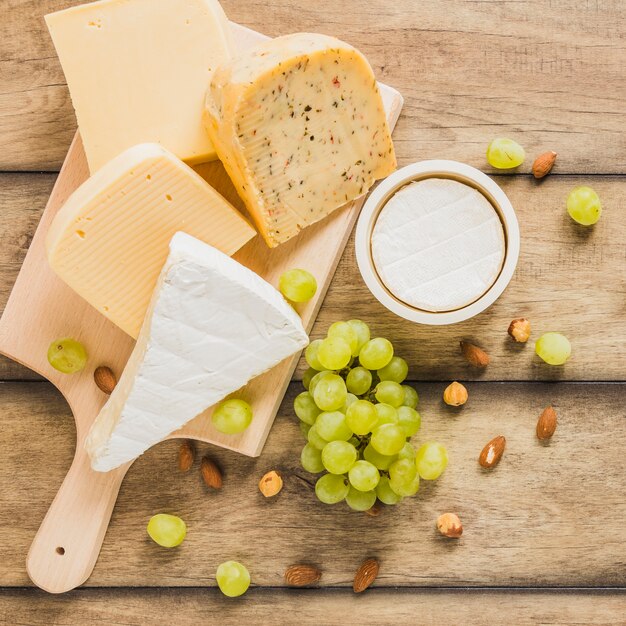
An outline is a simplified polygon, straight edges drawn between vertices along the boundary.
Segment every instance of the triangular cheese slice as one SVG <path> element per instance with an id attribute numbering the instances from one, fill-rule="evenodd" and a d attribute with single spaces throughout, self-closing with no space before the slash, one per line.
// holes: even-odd
<path id="1" fill-rule="evenodd" d="M 161 273 L 136 345 L 115 389 L 94 422 L 86 442 L 93 470 L 108 471 L 135 458 L 209 407 L 243 386 L 250 380 L 306 346 L 308 338 L 299 317 L 278 291 L 256 274 L 212 247 L 180 231 L 171 239 L 169 255 Z"/>

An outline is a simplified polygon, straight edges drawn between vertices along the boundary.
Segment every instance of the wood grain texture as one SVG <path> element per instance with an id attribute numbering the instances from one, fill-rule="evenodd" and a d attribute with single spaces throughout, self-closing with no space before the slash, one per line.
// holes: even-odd
<path id="1" fill-rule="evenodd" d="M 386 0 L 370 0 L 366 12 L 359 0 L 274 0 L 270 12 L 265 1 L 222 0 L 229 18 L 273 36 L 298 31 L 322 32 L 338 36 L 358 47 L 368 56 L 379 78 L 404 93 L 408 104 L 394 139 L 401 164 L 424 158 L 454 158 L 485 168 L 485 147 L 494 136 L 509 135 L 523 143 L 530 157 L 549 148 L 560 153 L 555 171 L 566 173 L 626 173 L 626 109 L 626 77 L 623 71 L 626 19 L 621 0 L 599 0 L 592 2 L 553 0 L 462 2 L 455 0 L 399 0 L 391 4 Z M 77 4 L 82 0 L 4 0 L 7 5 L 0 28 L 0 170 L 59 170 L 75 129 L 75 120 L 64 77 L 42 18 L 45 13 Z M 522 168 L 529 172 L 532 157 Z"/>
<path id="2" fill-rule="evenodd" d="M 336 624 L 338 614 L 345 626 L 361 626 L 365 623 L 394 626 L 398 624 L 461 624 L 465 626 L 503 625 L 528 626 L 550 625 L 611 626 L 623 624 L 626 611 L 626 594 L 624 590 L 563 592 L 518 590 L 513 592 L 468 590 L 458 591 L 372 589 L 359 596 L 337 590 L 298 590 L 252 589 L 244 597 L 234 600 L 223 597 L 218 590 L 192 589 L 103 589 L 77 590 L 60 597 L 52 597 L 37 590 L 0 590 L 0 619 L 4 617 L 7 623 L 48 626 L 51 622 L 58 626 L 94 623 L 113 626 L 145 626 L 164 623 L 164 619 L 179 626 L 218 623 L 224 626 L 247 624 L 271 624 L 292 626 L 295 614 L 299 624 L 317 626 Z"/>
<path id="3" fill-rule="evenodd" d="M 446 327 L 428 327 L 412 324 L 395 316 L 378 303 L 365 286 L 356 267 L 352 238 L 347 246 L 313 329 L 312 338 L 322 336 L 330 324 L 338 319 L 360 317 L 368 321 L 376 333 L 390 338 L 411 366 L 411 377 L 416 380 L 482 379 L 489 380 L 626 380 L 626 340 L 623 330 L 626 310 L 626 178 L 552 176 L 539 183 L 528 177 L 500 177 L 496 179 L 510 197 L 520 222 L 522 245 L 517 271 L 505 294 L 489 309 L 472 320 Z M 54 176 L 21 173 L 0 175 L 0 310 L 3 308 L 43 209 Z M 565 198 L 573 186 L 591 183 L 598 192 L 604 205 L 604 214 L 596 226 L 586 229 L 573 223 L 565 211 Z M 534 339 L 548 330 L 561 330 L 572 340 L 573 356 L 564 367 L 548 367 L 534 355 Z M 485 371 L 477 371 L 466 364 L 457 348 L 460 339 L 474 340 L 491 354 L 492 362 Z M 531 320 L 533 334 L 527 345 L 514 344 L 506 333 L 510 320 L 523 316 Z M 21 379 L 35 377 L 28 370 L 4 359 L 0 361 L 0 379 Z M 305 365 L 301 362 L 295 376 L 301 377 Z"/>
<path id="4" fill-rule="evenodd" d="M 625 384 L 501 384 L 477 382 L 468 385 L 469 401 L 461 411 L 446 408 L 440 399 L 445 384 L 417 383 L 423 425 L 414 442 L 438 440 L 449 448 L 450 465 L 438 482 L 424 482 L 418 495 L 373 517 L 349 511 L 345 504 L 329 507 L 317 502 L 312 490 L 314 478 L 299 467 L 299 451 L 303 442 L 290 404 L 300 385 L 293 383 L 261 457 L 254 459 L 200 444 L 198 457 L 209 452 L 223 470 L 224 482 L 221 492 L 208 491 L 201 481 L 198 463 L 187 475 L 177 472 L 177 442 L 161 443 L 135 462 L 123 483 L 100 556 L 88 586 L 213 586 L 216 565 L 227 559 L 239 559 L 248 566 L 257 585 L 282 586 L 285 567 L 307 561 L 323 569 L 322 586 L 350 587 L 355 570 L 364 558 L 374 555 L 382 561 L 377 586 L 626 586 L 626 550 L 619 520 L 626 518 L 623 452 L 626 447 Z M 0 388 L 0 456 L 3 460 L 3 475 L 11 477 L 0 491 L 0 586 L 30 586 L 23 560 L 35 531 L 72 459 L 75 434 L 70 412 L 59 394 L 48 383 L 1 383 Z M 145 534 L 147 519 L 159 511 L 180 515 L 190 527 L 185 542 L 175 550 L 160 549 Z M 485 443 L 499 433 L 507 436 L 507 448 L 498 467 L 490 473 L 480 468 L 476 458 Z M 535 425 L 540 412 L 550 403 L 556 408 L 560 422 L 552 441 L 545 446 L 535 439 Z M 434 526 L 439 513 L 455 511 L 464 523 L 462 539 L 452 542 L 439 536 Z M 282 472 L 285 487 L 277 497 L 265 500 L 257 488 L 258 479 L 271 468 Z"/>

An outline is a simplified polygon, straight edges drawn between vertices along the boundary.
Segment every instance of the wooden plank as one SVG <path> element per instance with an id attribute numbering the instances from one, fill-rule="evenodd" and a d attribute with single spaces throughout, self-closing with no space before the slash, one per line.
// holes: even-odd
<path id="1" fill-rule="evenodd" d="M 176 469 L 177 442 L 171 441 L 156 446 L 134 464 L 122 486 L 99 560 L 87 586 L 211 586 L 216 565 L 230 558 L 246 563 L 257 585 L 282 586 L 285 567 L 298 562 L 312 562 L 323 569 L 322 585 L 350 587 L 355 569 L 366 556 L 377 556 L 381 561 L 380 586 L 626 586 L 626 551 L 619 523 L 626 515 L 623 451 L 626 447 L 625 384 L 499 384 L 478 382 L 468 385 L 470 400 L 460 412 L 449 410 L 440 400 L 444 384 L 418 383 L 423 426 L 414 441 L 439 440 L 449 448 L 450 465 L 437 483 L 424 482 L 419 495 L 374 517 L 349 511 L 343 504 L 331 508 L 317 502 L 312 491 L 313 477 L 299 468 L 300 434 L 290 404 L 300 385 L 293 383 L 261 457 L 254 459 L 201 444 L 199 454 L 209 452 L 224 470 L 224 488 L 210 493 L 202 483 L 197 465 L 185 476 Z M 5 480 L 0 495 L 1 586 L 31 586 L 24 569 L 27 549 L 72 459 L 75 434 L 70 412 L 59 394 L 48 383 L 1 383 L 0 388 L 0 452 Z M 178 513 L 190 527 L 185 542 L 175 550 L 160 549 L 147 536 L 144 528 L 150 516 L 158 512 Z M 497 434 L 505 434 L 508 444 L 501 464 L 490 474 L 479 467 L 476 460 L 483 445 Z M 535 439 L 536 418 L 550 402 L 556 407 L 560 422 L 552 442 L 544 446 Z M 464 523 L 464 535 L 456 542 L 439 537 L 433 525 L 443 511 L 457 511 Z M 276 499 L 265 500 L 256 487 L 261 476 L 272 468 L 282 472 L 286 486 Z"/>
<path id="2" fill-rule="evenodd" d="M 336 623 L 340 614 L 341 624 L 359 626 L 365 623 L 394 626 L 401 623 L 458 624 L 473 626 L 512 624 L 519 626 L 534 626 L 538 624 L 592 626 L 623 624 L 626 611 L 626 595 L 624 590 L 558 592 L 539 590 L 500 591 L 398 590 L 373 589 L 360 596 L 337 590 L 298 590 L 252 589 L 244 597 L 233 600 L 221 596 L 217 590 L 195 589 L 121 589 L 77 590 L 61 596 L 51 596 L 37 590 L 0 590 L 0 616 L 6 623 L 49 626 L 52 618 L 55 625 L 88 624 L 139 626 L 163 623 L 164 616 L 171 616 L 177 625 L 211 623 L 223 625 L 260 624 L 293 625 L 295 614 L 300 625 L 315 625 Z"/>
<path id="3" fill-rule="evenodd" d="M 360 0 L 344 0 L 339 11 L 334 0 L 275 0 L 271 13 L 263 1 L 222 0 L 229 18 L 272 36 L 305 30 L 336 35 L 359 47 L 368 56 L 379 78 L 403 92 L 407 105 L 395 138 L 401 165 L 419 158 L 437 157 L 454 158 L 485 168 L 484 154 L 487 143 L 496 135 L 511 135 L 525 145 L 530 157 L 549 148 L 560 153 L 557 170 L 564 173 L 625 173 L 626 80 L 623 73 L 625 14 L 621 0 L 574 3 L 570 0 L 530 0 L 526 2 L 459 2 L 455 0 L 398 0 L 392 4 L 376 1 L 364 12 Z M 75 130 L 75 121 L 64 78 L 42 18 L 45 13 L 79 3 L 83 0 L 11 1 L 0 25 L 0 169 L 59 169 Z M 522 169 L 529 169 L 531 158 Z"/>
<path id="4" fill-rule="evenodd" d="M 522 235 L 521 255 L 515 276 L 501 299 L 488 310 L 472 320 L 446 327 L 428 327 L 411 324 L 389 312 L 374 299 L 361 280 L 355 260 L 352 239 L 344 253 L 313 330 L 313 338 L 321 336 L 334 320 L 359 316 L 370 322 L 375 332 L 393 340 L 399 354 L 405 357 L 411 366 L 411 377 L 416 380 L 482 379 L 487 380 L 625 380 L 624 356 L 626 347 L 622 330 L 624 315 L 626 240 L 626 216 L 621 209 L 626 187 L 625 177 L 579 177 L 551 176 L 539 184 L 529 177 L 497 177 L 518 212 Z M 0 311 L 5 304 L 46 201 L 53 175 L 19 174 L 0 174 Z M 579 184 L 592 184 L 600 194 L 604 207 L 603 217 L 594 228 L 586 228 L 575 225 L 565 213 L 565 198 L 570 189 Z M 560 330 L 568 335 L 573 345 L 573 358 L 563 368 L 544 365 L 533 353 L 533 340 L 547 330 Z M 493 363 L 484 371 L 478 371 L 465 364 L 458 350 L 458 341 L 465 338 L 475 341 L 489 351 Z M 521 316 L 529 317 L 533 327 L 533 337 L 527 345 L 515 345 L 506 333 L 510 320 Z M 0 379 L 23 379 L 35 375 L 3 358 L 0 362 Z M 300 378 L 304 369 L 302 361 L 295 375 Z"/>

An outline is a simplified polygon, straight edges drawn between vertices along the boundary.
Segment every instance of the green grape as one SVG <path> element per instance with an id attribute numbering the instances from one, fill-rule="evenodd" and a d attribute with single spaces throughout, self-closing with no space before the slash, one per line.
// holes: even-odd
<path id="1" fill-rule="evenodd" d="M 313 368 L 309 367 L 304 373 L 302 378 L 302 382 L 303 386 L 307 391 L 309 389 L 310 383 L 312 379 L 318 372 L 318 371 Z"/>
<path id="2" fill-rule="evenodd" d="M 294 410 L 298 418 L 302 421 L 310 425 L 312 425 L 321 411 L 317 406 L 313 398 L 309 392 L 306 391 L 299 394 L 294 401 Z"/>
<path id="3" fill-rule="evenodd" d="M 365 460 L 359 460 L 351 466 L 348 474 L 351 485 L 356 489 L 360 491 L 369 491 L 375 488 L 379 481 L 380 476 L 379 470 L 371 463 Z"/>
<path id="4" fill-rule="evenodd" d="M 372 434 L 370 442 L 374 449 L 380 453 L 389 456 L 396 454 L 403 448 L 406 440 L 404 430 L 399 426 L 395 424 L 385 424 L 376 427 Z"/>
<path id="5" fill-rule="evenodd" d="M 253 413 L 251 406 L 245 401 L 238 399 L 231 399 L 221 402 L 215 409 L 211 418 L 213 424 L 218 431 L 227 434 L 235 434 L 240 433 L 246 430 L 252 421 Z"/>
<path id="6" fill-rule="evenodd" d="M 353 432 L 358 435 L 367 435 L 377 423 L 379 418 L 374 405 L 366 400 L 358 400 L 348 407 L 346 415 L 346 423 Z"/>
<path id="7" fill-rule="evenodd" d="M 346 401 L 344 405 L 341 410 L 341 412 L 346 413 L 350 406 L 355 403 L 358 399 L 355 395 L 351 393 L 347 393 Z"/>
<path id="8" fill-rule="evenodd" d="M 216 578 L 219 588 L 223 594 L 229 597 L 237 597 L 243 595 L 249 587 L 250 583 L 250 575 L 246 567 L 240 563 L 232 560 L 223 563 L 218 566 L 216 573 Z"/>
<path id="9" fill-rule="evenodd" d="M 391 483 L 402 484 L 412 483 L 417 473 L 416 465 L 413 459 L 399 459 L 392 464 L 389 468 L 389 475 Z"/>
<path id="10" fill-rule="evenodd" d="M 319 361 L 324 368 L 328 370 L 341 370 L 349 364 L 352 357 L 350 346 L 343 338 L 337 337 L 328 337 L 323 340 L 319 347 L 317 354 Z"/>
<path id="11" fill-rule="evenodd" d="M 367 511 L 373 506 L 376 501 L 376 492 L 372 490 L 370 491 L 360 491 L 352 487 L 351 486 L 345 498 L 346 502 L 351 509 L 357 511 Z"/>
<path id="12" fill-rule="evenodd" d="M 332 372 L 325 370 L 321 371 L 314 375 L 309 384 L 308 392 L 313 395 L 318 382 L 327 376 L 334 374 Z"/>
<path id="13" fill-rule="evenodd" d="M 327 444 L 329 442 L 320 436 L 315 425 L 314 425 L 309 428 L 307 435 L 307 439 L 310 444 L 317 449 L 322 450 Z"/>
<path id="14" fill-rule="evenodd" d="M 414 461 L 415 459 L 416 452 L 413 446 L 407 441 L 404 446 L 397 455 L 398 459 L 408 459 Z"/>
<path id="15" fill-rule="evenodd" d="M 322 462 L 327 471 L 333 474 L 344 474 L 350 470 L 357 460 L 357 452 L 354 446 L 346 441 L 335 440 L 328 443 L 322 451 L 321 456 Z"/>
<path id="16" fill-rule="evenodd" d="M 363 395 L 369 391 L 372 383 L 372 375 L 370 371 L 362 366 L 359 366 L 350 370 L 346 378 L 346 383 L 348 390 L 358 396 Z"/>
<path id="17" fill-rule="evenodd" d="M 420 482 L 420 476 L 416 473 L 414 477 L 411 481 L 406 481 L 398 479 L 395 480 L 390 477 L 389 485 L 392 490 L 400 496 L 407 497 L 414 495 L 419 490 Z"/>
<path id="18" fill-rule="evenodd" d="M 187 530 L 185 522 L 177 516 L 161 513 L 153 516 L 149 521 L 147 527 L 147 532 L 154 542 L 163 547 L 171 548 L 180 545 L 185 538 Z"/>
<path id="19" fill-rule="evenodd" d="M 376 399 L 381 403 L 389 404 L 394 407 L 400 407 L 404 400 L 405 393 L 403 387 L 397 382 L 386 380 L 388 381 L 382 381 L 376 386 L 375 395 Z"/>
<path id="20" fill-rule="evenodd" d="M 345 499 L 349 491 L 349 484 L 344 475 L 326 474 L 317 480 L 315 487 L 315 492 L 318 499 L 325 504 L 335 504 Z"/>
<path id="21" fill-rule="evenodd" d="M 420 477 L 426 480 L 435 480 L 443 473 L 448 463 L 448 457 L 446 449 L 443 445 L 435 442 L 429 442 L 424 444 L 417 450 L 415 460 L 417 471 Z"/>
<path id="22" fill-rule="evenodd" d="M 357 336 L 358 341 L 357 350 L 357 356 L 361 349 L 370 339 L 370 330 L 367 324 L 359 319 L 354 319 L 347 322 L 353 329 Z"/>
<path id="23" fill-rule="evenodd" d="M 408 385 L 402 385 L 405 392 L 405 396 L 404 400 L 403 405 L 411 408 L 416 409 L 419 400 L 418 395 L 415 389 Z"/>
<path id="24" fill-rule="evenodd" d="M 85 367 L 88 357 L 85 347 L 77 341 L 71 338 L 62 338 L 52 342 L 48 348 L 47 357 L 48 361 L 53 368 L 63 373 L 70 374 L 81 371 Z"/>
<path id="25" fill-rule="evenodd" d="M 319 415 L 315 423 L 315 429 L 320 436 L 327 441 L 333 441 L 337 440 L 346 441 L 352 437 L 353 433 L 346 423 L 345 415 L 337 410 L 330 412 L 324 412 Z"/>
<path id="26" fill-rule="evenodd" d="M 343 407 L 347 399 L 347 389 L 344 381 L 340 376 L 333 374 L 328 374 L 319 380 L 314 389 L 313 394 L 314 399 L 317 406 L 324 411 L 334 411 Z"/>
<path id="27" fill-rule="evenodd" d="M 302 450 L 301 455 L 301 466 L 307 471 L 311 473 L 321 473 L 324 469 L 320 450 L 310 444 L 306 444 Z"/>
<path id="28" fill-rule="evenodd" d="M 359 353 L 359 361 L 362 366 L 370 370 L 378 370 L 384 368 L 391 360 L 393 356 L 393 345 L 387 339 L 381 338 L 374 338 L 367 342 L 361 349 Z"/>
<path id="29" fill-rule="evenodd" d="M 317 290 L 317 283 L 315 277 L 308 271 L 301 269 L 292 269 L 284 272 L 279 279 L 279 289 L 285 298 L 294 302 L 305 302 L 311 299 L 315 294 Z"/>
<path id="30" fill-rule="evenodd" d="M 397 455 L 383 455 L 374 449 L 371 444 L 368 444 L 363 451 L 363 458 L 380 470 L 387 470 L 393 462 L 397 459 Z"/>
<path id="31" fill-rule="evenodd" d="M 327 369 L 323 367 L 318 358 L 318 352 L 323 340 L 321 339 L 317 339 L 309 343 L 305 350 L 305 359 L 307 363 L 313 370 L 320 371 Z"/>
<path id="32" fill-rule="evenodd" d="M 408 365 L 406 361 L 400 357 L 394 356 L 386 366 L 378 370 L 377 373 L 381 381 L 392 381 L 398 383 L 402 383 L 406 378 L 408 374 Z"/>
<path id="33" fill-rule="evenodd" d="M 327 334 L 329 338 L 337 337 L 343 339 L 350 347 L 352 356 L 358 356 L 359 346 L 358 336 L 354 329 L 348 322 L 339 321 L 332 324 L 329 328 Z"/>
<path id="34" fill-rule="evenodd" d="M 489 145 L 487 149 L 487 161 L 493 167 L 499 169 L 509 169 L 517 167 L 523 163 L 525 159 L 525 152 L 522 146 L 510 139 L 504 138 L 495 138 Z"/>
<path id="35" fill-rule="evenodd" d="M 598 195 L 591 187 L 585 186 L 580 186 L 573 189 L 569 194 L 567 200 L 567 210 L 571 218 L 579 224 L 587 226 L 595 224 L 600 219 L 602 211 L 601 203 Z"/>
<path id="36" fill-rule="evenodd" d="M 562 334 L 555 332 L 547 332 L 538 339 L 535 345 L 536 354 L 547 363 L 551 365 L 562 365 L 567 361 L 571 354 L 571 345 L 568 339 Z"/>
<path id="37" fill-rule="evenodd" d="M 404 429 L 406 437 L 410 437 L 417 433 L 421 426 L 421 416 L 416 410 L 406 406 L 401 406 L 397 408 L 398 418 L 398 424 Z"/>
<path id="38" fill-rule="evenodd" d="M 394 505 L 399 503 L 403 498 L 391 489 L 389 478 L 386 476 L 381 476 L 380 480 L 376 488 L 376 495 L 380 501 L 387 505 Z"/>
<path id="39" fill-rule="evenodd" d="M 380 426 L 384 424 L 396 424 L 399 422 L 399 418 L 397 410 L 389 404 L 381 403 L 375 404 L 375 410 L 378 417 L 377 426 Z"/>
<path id="40" fill-rule="evenodd" d="M 304 438 L 308 441 L 308 433 L 311 428 L 311 425 L 304 423 L 306 422 L 299 421 L 299 423 L 300 431 Z"/>

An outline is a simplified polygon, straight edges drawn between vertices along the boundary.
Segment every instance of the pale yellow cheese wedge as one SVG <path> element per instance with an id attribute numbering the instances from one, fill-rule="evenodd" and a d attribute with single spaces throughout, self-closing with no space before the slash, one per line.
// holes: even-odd
<path id="1" fill-rule="evenodd" d="M 217 0 L 101 0 L 46 15 L 46 21 L 65 74 L 90 168 L 92 173 L 127 148 L 143 142 L 158 142 L 188 163 L 194 163 L 216 159 L 215 149 L 202 126 L 204 95 L 214 69 L 229 58 L 233 50 L 227 18 Z"/>
<path id="2" fill-rule="evenodd" d="M 160 271 L 168 254 L 168 245 L 174 233 L 181 230 L 231 256 L 257 233 L 235 209 L 202 178 L 175 156 L 157 144 L 141 144 L 126 151 L 105 165 L 74 192 L 55 217 L 47 234 L 46 244 L 48 259 L 53 270 L 71 287 L 99 311 L 133 338 L 137 338 Z"/>
<path id="3" fill-rule="evenodd" d="M 322 35 L 299 33 L 270 40 L 222 65 L 214 74 L 207 97 L 206 112 L 207 130 L 224 165 L 268 245 L 273 247 L 291 238 L 303 228 L 316 222 L 348 202 L 366 193 L 375 181 L 390 174 L 396 168 L 396 160 L 382 100 L 370 64 L 357 49 L 332 37 Z"/>

